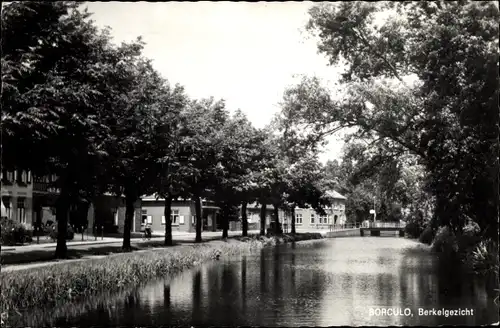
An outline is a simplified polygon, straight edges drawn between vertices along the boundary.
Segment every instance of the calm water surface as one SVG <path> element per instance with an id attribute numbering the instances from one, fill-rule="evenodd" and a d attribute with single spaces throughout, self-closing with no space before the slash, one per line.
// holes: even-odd
<path id="1" fill-rule="evenodd" d="M 366 237 L 353 237 L 301 243 L 263 250 L 259 255 L 226 259 L 196 268 L 171 279 L 152 282 L 130 293 L 122 295 L 95 308 L 81 310 L 71 318 L 68 314 L 55 314 L 50 323 L 57 326 L 162 326 L 166 325 L 265 326 L 400 325 L 481 325 L 498 321 L 498 311 L 492 299 L 486 295 L 484 286 L 470 277 L 461 277 L 438 261 L 435 255 L 416 242 L 402 238 Z M 432 316 L 419 316 L 418 308 L 427 309 L 470 309 L 474 311 L 473 315 L 456 317 Z M 411 311 L 410 316 L 370 316 L 370 309 L 392 308 Z"/>

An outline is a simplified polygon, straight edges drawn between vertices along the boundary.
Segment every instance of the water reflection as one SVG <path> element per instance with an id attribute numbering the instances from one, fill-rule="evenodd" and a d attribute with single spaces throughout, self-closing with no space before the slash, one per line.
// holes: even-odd
<path id="1" fill-rule="evenodd" d="M 492 323 L 498 320 L 497 309 L 482 287 L 469 277 L 459 276 L 440 264 L 435 256 L 415 242 L 400 238 L 387 238 L 368 237 L 335 239 L 294 245 L 285 245 L 272 249 L 263 250 L 262 254 L 218 261 L 183 273 L 173 279 L 154 282 L 116 300 L 112 299 L 88 310 L 74 313 L 73 317 L 59 314 L 51 318 L 64 318 L 50 321 L 58 326 L 70 325 L 87 326 L 158 326 L 162 325 L 267 326 L 404 325 L 422 325 L 459 324 L 472 325 Z M 418 316 L 418 308 L 472 308 L 476 312 L 474 316 L 456 317 Z M 369 316 L 369 308 L 410 308 L 414 316 Z M 31 320 L 31 326 L 45 326 L 44 322 Z"/>

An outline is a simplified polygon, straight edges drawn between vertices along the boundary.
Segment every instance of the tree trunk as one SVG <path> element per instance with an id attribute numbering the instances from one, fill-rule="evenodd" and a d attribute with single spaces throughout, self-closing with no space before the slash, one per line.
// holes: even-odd
<path id="1" fill-rule="evenodd" d="M 228 213 L 228 208 L 226 207 L 222 212 L 222 223 L 223 229 L 222 238 L 227 239 L 228 237 L 229 224 Z"/>
<path id="2" fill-rule="evenodd" d="M 134 204 L 137 199 L 133 193 L 130 192 L 125 194 L 126 200 L 126 209 L 124 226 L 123 241 L 122 249 L 126 251 L 131 251 L 131 231 L 133 218 L 135 209 Z"/>
<path id="3" fill-rule="evenodd" d="M 196 233 L 195 242 L 200 243 L 198 242 L 202 242 L 202 236 L 201 238 L 202 232 L 202 215 L 201 200 L 199 196 L 195 194 L 194 199 L 195 203 L 196 223 L 195 221 L 196 227 Z"/>
<path id="4" fill-rule="evenodd" d="M 165 227 L 165 243 L 164 241 L 165 246 L 171 246 L 173 245 L 172 232 L 171 211 L 172 198 L 169 192 L 167 194 L 164 201 L 164 205 Z"/>
<path id="5" fill-rule="evenodd" d="M 274 229 L 276 234 L 279 234 L 280 231 L 279 226 L 279 206 L 275 204 L 273 209 L 275 218 L 275 229 Z"/>
<path id="6" fill-rule="evenodd" d="M 295 218 L 295 209 L 292 205 L 291 214 L 291 232 L 292 234 L 296 234 L 296 228 L 295 223 L 296 225 Z"/>
<path id="7" fill-rule="evenodd" d="M 87 229 L 88 225 L 88 213 L 90 206 L 90 201 L 84 201 L 81 205 L 80 210 L 79 208 L 80 222 L 84 230 Z"/>
<path id="8" fill-rule="evenodd" d="M 68 192 L 64 186 L 62 188 L 56 204 L 56 216 L 58 233 L 57 234 L 57 244 L 55 252 L 55 257 L 59 259 L 63 259 L 67 257 L 67 247 L 66 243 L 67 233 L 68 218 L 68 214 L 70 203 L 70 196 Z"/>
<path id="9" fill-rule="evenodd" d="M 264 202 L 261 206 L 260 217 L 260 235 L 264 236 L 266 233 L 265 229 L 266 227 L 266 205 Z"/>
<path id="10" fill-rule="evenodd" d="M 248 227 L 247 208 L 247 202 L 243 202 L 242 205 L 241 211 L 242 221 L 242 236 L 246 237 L 248 234 Z"/>

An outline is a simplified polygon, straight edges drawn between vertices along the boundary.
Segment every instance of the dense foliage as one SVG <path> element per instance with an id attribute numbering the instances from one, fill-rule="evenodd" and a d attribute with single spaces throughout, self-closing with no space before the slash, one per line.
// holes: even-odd
<path id="1" fill-rule="evenodd" d="M 55 174 L 58 178 L 54 186 L 59 188 L 56 212 L 57 230 L 53 235 L 57 240 L 56 257 L 66 257 L 66 241 L 73 233 L 67 229 L 68 210 L 83 200 L 86 204 L 106 192 L 125 197 L 126 208 L 123 241 L 123 249 L 130 250 L 130 235 L 135 203 L 143 194 L 154 194 L 165 199 L 165 219 L 170 220 L 172 201 L 178 197 L 191 198 L 195 203 L 196 242 L 202 241 L 202 199 L 211 198 L 219 205 L 223 226 L 223 237 L 227 235 L 230 220 L 239 220 L 238 207 L 242 207 L 241 217 L 243 229 L 246 235 L 246 203 L 257 202 L 274 205 L 275 209 L 310 204 L 321 210 L 322 191 L 319 164 L 313 154 L 307 161 L 299 163 L 291 152 L 278 145 L 281 137 L 271 128 L 255 129 L 242 112 L 237 111 L 232 115 L 222 99 L 190 99 L 180 84 L 173 86 L 154 69 L 150 60 L 142 55 L 144 44 L 140 38 L 131 43 L 112 44 L 109 29 L 99 30 L 79 2 L 10 2 L 2 8 L 2 114 L 3 150 L 2 169 L 28 169 L 36 176 Z M 165 224 L 165 244 L 172 245 L 171 224 Z M 286 141 L 295 142 L 293 136 Z M 297 161 L 297 166 L 287 169 Z"/>
<path id="2" fill-rule="evenodd" d="M 14 245 L 27 243 L 31 241 L 33 233 L 32 231 L 28 230 L 21 224 L 13 220 L 2 217 L 0 221 L 0 237 L 1 245 L 8 245 L 12 246 Z"/>
<path id="3" fill-rule="evenodd" d="M 460 234 L 468 219 L 477 222 L 484 234 L 493 238 L 498 238 L 498 120 L 498 7 L 492 2 L 453 1 L 411 2 L 382 2 L 372 3 L 357 1 L 315 5 L 310 11 L 309 30 L 319 38 L 318 49 L 329 58 L 331 64 L 346 63 L 345 73 L 338 82 L 339 88 L 335 93 L 322 86 L 317 78 L 304 78 L 298 85 L 286 90 L 283 115 L 287 124 L 306 131 L 305 141 L 315 143 L 325 135 L 346 127 L 358 127 L 353 137 L 369 141 L 375 157 L 394 159 L 410 154 L 425 168 L 427 190 L 431 193 L 434 210 L 433 227 L 447 226 L 452 234 Z"/>

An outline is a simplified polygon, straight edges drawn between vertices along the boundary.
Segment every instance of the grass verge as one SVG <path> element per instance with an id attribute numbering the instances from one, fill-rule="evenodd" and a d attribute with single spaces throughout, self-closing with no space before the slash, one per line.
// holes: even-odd
<path id="1" fill-rule="evenodd" d="M 99 293 L 104 290 L 109 292 L 118 291 L 138 285 L 142 282 L 181 271 L 198 264 L 218 257 L 249 253 L 267 246 L 296 241 L 323 238 L 320 234 L 311 233 L 268 237 L 255 236 L 251 237 L 239 237 L 231 239 L 227 242 L 219 241 L 213 241 L 201 244 L 180 246 L 153 250 L 147 252 L 123 253 L 104 258 L 85 261 L 61 264 L 12 272 L 1 272 L 0 277 L 0 309 L 2 317 L 2 322 L 6 322 L 8 318 L 23 309 L 42 306 L 81 299 Z"/>

